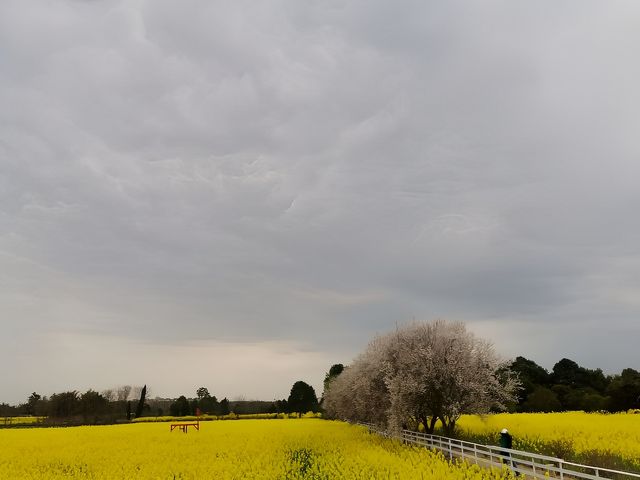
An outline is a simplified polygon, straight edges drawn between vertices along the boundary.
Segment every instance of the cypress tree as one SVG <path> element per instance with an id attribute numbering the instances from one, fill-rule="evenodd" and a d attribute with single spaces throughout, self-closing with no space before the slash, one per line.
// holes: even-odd
<path id="1" fill-rule="evenodd" d="M 142 389 L 140 399 L 137 406 L 135 416 L 135 418 L 138 418 L 142 416 L 145 401 L 146 393 L 147 388 L 145 383 Z"/>

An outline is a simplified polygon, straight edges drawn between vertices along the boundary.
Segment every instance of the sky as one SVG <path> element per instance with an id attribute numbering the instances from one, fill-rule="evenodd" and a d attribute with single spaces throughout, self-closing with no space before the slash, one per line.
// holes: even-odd
<path id="1" fill-rule="evenodd" d="M 200 385 L 219 397 L 272 400 L 286 397 L 294 381 L 305 380 L 321 393 L 323 376 L 333 363 L 349 363 L 373 337 L 408 321 L 441 319 L 464 321 L 473 333 L 491 340 L 504 359 L 523 355 L 550 369 L 563 356 L 611 374 L 640 364 L 636 341 L 640 336 L 640 135 L 640 3 L 633 1 L 480 1 L 277 0 L 228 2 L 204 0 L 3 0 L 0 4 L 0 339 L 0 402 L 21 403 L 30 394 L 148 384 L 152 396 L 193 396 Z"/>

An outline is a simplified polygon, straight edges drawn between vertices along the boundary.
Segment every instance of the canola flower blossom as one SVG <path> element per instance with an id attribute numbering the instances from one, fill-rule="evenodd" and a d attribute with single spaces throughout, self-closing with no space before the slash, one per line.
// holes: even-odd
<path id="1" fill-rule="evenodd" d="M 304 419 L 300 420 L 256 420 L 213 422 L 202 423 L 200 431 L 170 433 L 167 423 L 146 423 L 111 426 L 92 426 L 61 428 L 13 429 L 0 430 L 0 478 L 8 480 L 21 479 L 280 479 L 288 480 L 305 479 L 433 479 L 478 480 L 504 478 L 508 471 L 488 470 L 464 463 L 449 464 L 440 454 L 368 433 L 365 428 L 334 421 Z"/>
<path id="2" fill-rule="evenodd" d="M 626 413 L 611 414 L 603 413 L 565 412 L 561 413 L 538 413 L 496 414 L 483 416 L 471 415 L 463 415 L 457 423 L 463 437 L 472 439 L 481 443 L 496 443 L 499 430 L 507 427 L 513 436 L 514 448 L 536 453 L 551 454 L 569 460 L 574 460 L 593 465 L 629 470 L 640 471 L 640 414 Z"/>

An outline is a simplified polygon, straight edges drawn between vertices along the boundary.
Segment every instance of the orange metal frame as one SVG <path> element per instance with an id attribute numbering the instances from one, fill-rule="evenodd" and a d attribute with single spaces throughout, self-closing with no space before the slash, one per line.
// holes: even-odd
<path id="1" fill-rule="evenodd" d="M 188 432 L 188 427 L 192 426 L 197 430 L 199 430 L 199 421 L 195 423 L 179 423 L 171 424 L 170 429 L 171 433 L 175 428 L 177 428 L 183 432 L 186 433 Z"/>

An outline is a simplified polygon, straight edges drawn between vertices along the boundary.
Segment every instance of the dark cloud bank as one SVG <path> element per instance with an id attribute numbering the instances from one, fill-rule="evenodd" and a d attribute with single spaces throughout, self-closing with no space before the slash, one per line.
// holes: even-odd
<path id="1" fill-rule="evenodd" d="M 505 356 L 524 354 L 549 367 L 563 356 L 610 371 L 637 365 L 640 300 L 639 150 L 640 106 L 640 5 L 636 2 L 392 2 L 331 0 L 326 2 L 94 1 L 27 2 L 8 0 L 0 4 L 0 314 L 3 342 L 0 361 L 5 366 L 0 401 L 21 402 L 33 389 L 46 393 L 71 388 L 101 388 L 120 383 L 149 383 L 159 395 L 176 395 L 206 384 L 213 393 L 269 398 L 286 396 L 292 382 L 302 377 L 321 389 L 321 378 L 332 362 L 349 360 L 375 334 L 412 319 L 464 319 L 477 334 L 491 338 Z"/>

